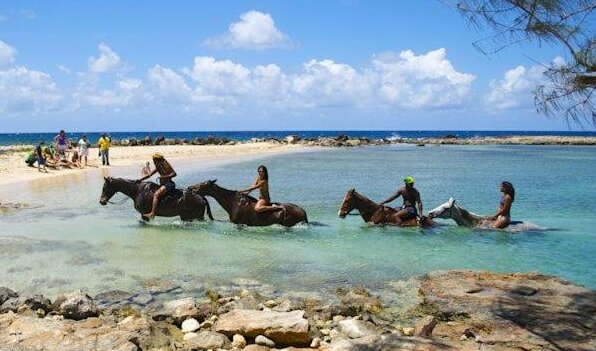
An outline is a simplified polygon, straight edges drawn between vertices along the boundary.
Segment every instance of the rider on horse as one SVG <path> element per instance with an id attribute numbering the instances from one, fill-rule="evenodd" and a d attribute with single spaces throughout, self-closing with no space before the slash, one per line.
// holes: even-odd
<path id="1" fill-rule="evenodd" d="M 155 167 L 155 169 L 145 176 L 138 180 L 139 182 L 151 177 L 156 173 L 159 173 L 159 182 L 160 186 L 153 196 L 152 208 L 150 213 L 143 214 L 143 217 L 150 219 L 154 218 L 155 214 L 160 198 L 168 193 L 173 192 L 176 188 L 176 184 L 171 180 L 177 175 L 170 163 L 160 154 L 156 153 L 152 157 Z"/>
<path id="2" fill-rule="evenodd" d="M 380 203 L 380 205 L 384 205 L 396 199 L 401 195 L 403 199 L 403 206 L 396 208 L 398 212 L 394 214 L 399 220 L 400 222 L 416 218 L 420 219 L 423 212 L 423 207 L 418 190 L 414 188 L 414 178 L 408 175 L 404 180 L 405 186 L 399 189 L 392 195 L 388 198 Z"/>
<path id="3" fill-rule="evenodd" d="M 258 200 L 255 206 L 255 211 L 259 213 L 270 211 L 279 211 L 283 210 L 283 207 L 275 206 L 271 205 L 271 202 L 269 194 L 268 179 L 268 170 L 264 165 L 260 165 L 257 170 L 258 174 L 253 184 L 249 188 L 238 191 L 244 194 L 248 194 L 254 190 L 259 189 L 260 195 Z"/>

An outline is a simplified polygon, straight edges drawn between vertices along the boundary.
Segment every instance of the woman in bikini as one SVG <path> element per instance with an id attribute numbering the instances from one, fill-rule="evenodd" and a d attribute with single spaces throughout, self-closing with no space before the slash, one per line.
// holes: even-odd
<path id="1" fill-rule="evenodd" d="M 499 207 L 496 214 L 488 218 L 494 221 L 493 225 L 492 223 L 493 228 L 497 228 L 501 229 L 507 227 L 510 223 L 510 212 L 512 204 L 514 201 L 515 194 L 515 190 L 512 184 L 507 181 L 502 181 L 500 189 L 503 194 L 501 198 L 499 203 Z"/>
<path id="2" fill-rule="evenodd" d="M 260 196 L 255 206 L 255 212 L 275 211 L 282 210 L 283 207 L 276 206 L 272 206 L 269 194 L 268 183 L 268 170 L 264 165 L 260 165 L 257 170 L 258 174 L 252 186 L 246 189 L 238 191 L 242 193 L 248 194 L 254 190 L 259 189 L 260 193 Z"/>

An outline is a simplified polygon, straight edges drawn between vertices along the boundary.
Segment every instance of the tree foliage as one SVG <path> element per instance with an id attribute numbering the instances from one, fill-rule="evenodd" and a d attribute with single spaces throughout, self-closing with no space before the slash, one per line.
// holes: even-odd
<path id="1" fill-rule="evenodd" d="M 512 45 L 528 41 L 535 41 L 540 44 L 551 43 L 560 46 L 564 49 L 564 63 L 556 60 L 545 68 L 546 83 L 536 87 L 534 103 L 539 113 L 550 116 L 562 113 L 568 123 L 574 122 L 580 125 L 586 122 L 596 125 L 595 95 L 596 81 L 596 20 L 595 16 L 596 2 L 592 0 L 463 0 L 457 2 L 457 10 L 472 24 L 480 29 L 491 28 L 491 35 L 473 44 L 485 54 L 496 53 Z"/>

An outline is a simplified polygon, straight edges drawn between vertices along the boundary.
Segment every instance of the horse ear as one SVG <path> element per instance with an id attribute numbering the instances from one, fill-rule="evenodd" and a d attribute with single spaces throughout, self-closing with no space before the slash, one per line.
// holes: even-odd
<path id="1" fill-rule="evenodd" d="M 453 206 L 455 203 L 455 199 L 452 197 L 451 196 L 448 202 L 450 206 Z"/>
<path id="2" fill-rule="evenodd" d="M 207 182 L 210 184 L 212 184 L 216 183 L 217 179 L 214 179 Z"/>
<path id="3" fill-rule="evenodd" d="M 354 193 L 355 192 L 355 188 L 351 188 L 348 192 L 350 193 Z"/>

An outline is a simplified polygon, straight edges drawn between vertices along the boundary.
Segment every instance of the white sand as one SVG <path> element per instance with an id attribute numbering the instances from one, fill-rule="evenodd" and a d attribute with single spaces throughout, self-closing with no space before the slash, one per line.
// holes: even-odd
<path id="1" fill-rule="evenodd" d="M 176 160 L 181 163 L 188 161 L 193 161 L 217 164 L 231 162 L 247 156 L 256 156 L 278 154 L 304 150 L 305 146 L 283 144 L 267 142 L 252 142 L 233 145 L 174 145 L 152 146 L 120 147 L 110 147 L 110 166 L 101 166 L 101 160 L 98 156 L 98 148 L 89 149 L 88 167 L 81 169 L 65 169 L 55 170 L 48 167 L 48 173 L 38 172 L 36 162 L 34 168 L 28 167 L 24 161 L 26 152 L 13 152 L 0 155 L 0 186 L 46 178 L 72 175 L 77 173 L 98 171 L 107 168 L 111 169 L 139 165 L 139 176 L 142 165 L 151 160 L 151 156 L 155 153 L 159 153 L 169 160 Z"/>

